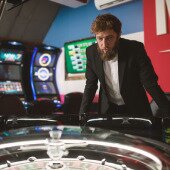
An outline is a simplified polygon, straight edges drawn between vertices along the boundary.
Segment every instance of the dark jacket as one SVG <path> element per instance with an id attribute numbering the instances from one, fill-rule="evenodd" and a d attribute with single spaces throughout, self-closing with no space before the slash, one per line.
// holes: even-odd
<path id="1" fill-rule="evenodd" d="M 120 92 L 127 108 L 131 115 L 136 114 L 140 116 L 151 116 L 152 112 L 150 106 L 146 93 L 146 91 L 149 93 L 158 105 L 160 107 L 164 107 L 168 103 L 167 99 L 164 94 L 157 82 L 158 78 L 156 74 L 149 58 L 144 48 L 144 46 L 141 42 L 120 38 L 118 46 L 118 72 L 119 78 Z M 97 44 L 94 44 L 87 48 L 86 52 L 87 58 L 86 83 L 82 102 L 81 104 L 80 113 L 87 113 L 94 97 L 97 89 L 98 79 L 100 83 L 99 100 L 99 113 L 106 113 L 108 109 L 109 105 L 109 101 L 107 96 L 105 80 L 103 66 L 103 61 L 101 60 L 97 50 Z"/>

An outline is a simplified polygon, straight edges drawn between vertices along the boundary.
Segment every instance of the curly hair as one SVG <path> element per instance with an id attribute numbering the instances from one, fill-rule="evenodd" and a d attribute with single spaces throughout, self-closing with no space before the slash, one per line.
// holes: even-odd
<path id="1" fill-rule="evenodd" d="M 105 31 L 109 29 L 113 29 L 117 34 L 121 34 L 121 29 L 122 25 L 120 20 L 115 16 L 111 14 L 107 13 L 109 14 L 106 14 L 98 15 L 94 21 L 93 22 L 91 26 L 91 33 L 96 34 L 98 32 L 100 32 Z"/>

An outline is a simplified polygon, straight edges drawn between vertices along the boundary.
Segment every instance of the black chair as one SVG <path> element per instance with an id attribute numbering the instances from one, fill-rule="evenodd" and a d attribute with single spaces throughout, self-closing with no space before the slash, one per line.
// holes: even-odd
<path id="1" fill-rule="evenodd" d="M 22 102 L 19 97 L 15 95 L 5 94 L 1 96 L 0 99 L 0 115 L 8 116 L 15 115 L 21 115 L 26 114 L 26 110 Z"/>
<path id="2" fill-rule="evenodd" d="M 57 125 L 59 124 L 58 120 L 54 119 L 52 113 L 53 113 L 55 109 L 55 105 L 52 100 L 46 99 L 42 99 L 44 100 L 37 100 L 31 103 L 30 104 L 27 110 L 27 114 L 23 115 L 20 115 L 16 117 L 12 116 L 8 117 L 8 118 L 6 121 L 5 131 L 6 130 L 7 130 L 19 128 L 34 126 L 51 125 Z"/>
<path id="3" fill-rule="evenodd" d="M 80 106 L 82 101 L 83 93 L 79 92 L 71 92 L 73 93 L 69 93 L 65 95 L 64 101 L 63 110 L 65 114 L 78 114 L 79 112 Z"/>
<path id="4" fill-rule="evenodd" d="M 54 113 L 55 111 L 56 106 L 55 105 L 53 101 L 49 99 L 45 99 L 41 100 L 38 100 L 34 101 L 30 107 L 28 109 L 28 113 L 30 114 L 34 114 L 39 115 L 37 114 L 44 115 L 48 115 Z"/>
<path id="5" fill-rule="evenodd" d="M 25 108 L 22 102 L 18 96 L 14 95 L 6 94 L 4 94 L 0 96 L 0 123 L 1 123 L 0 127 L 0 131 L 1 131 L 5 130 L 8 126 L 8 123 L 9 119 L 13 121 L 11 121 L 12 123 L 10 124 L 16 124 L 13 122 L 15 122 L 14 120 L 18 117 L 22 115 L 26 115 L 26 113 L 27 113 Z"/>
<path id="6" fill-rule="evenodd" d="M 150 105 L 152 112 L 153 116 L 158 117 L 156 116 L 160 117 L 162 115 L 161 111 L 158 107 L 158 106 L 154 100 L 153 99 L 150 103 Z M 169 101 L 170 101 L 170 93 L 165 93 L 166 96 Z"/>

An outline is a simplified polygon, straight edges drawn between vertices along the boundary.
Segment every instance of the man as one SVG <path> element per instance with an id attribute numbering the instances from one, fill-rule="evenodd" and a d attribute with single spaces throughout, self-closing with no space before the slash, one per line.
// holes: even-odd
<path id="1" fill-rule="evenodd" d="M 99 100 L 99 113 L 106 114 L 104 113 L 112 114 L 141 116 L 145 117 L 152 116 L 150 105 L 146 94 L 146 90 L 150 94 L 157 104 L 162 111 L 169 112 L 169 103 L 163 92 L 157 82 L 158 78 L 156 74 L 149 58 L 146 52 L 142 43 L 137 41 L 120 38 L 121 34 L 121 24 L 120 20 L 116 17 L 110 14 L 104 14 L 98 16 L 93 22 L 91 28 L 91 32 L 96 35 L 97 44 L 94 44 L 87 48 L 86 52 L 87 58 L 86 83 L 83 97 L 80 110 L 80 114 L 87 113 L 91 103 L 95 95 L 98 86 L 98 79 L 100 83 Z"/>

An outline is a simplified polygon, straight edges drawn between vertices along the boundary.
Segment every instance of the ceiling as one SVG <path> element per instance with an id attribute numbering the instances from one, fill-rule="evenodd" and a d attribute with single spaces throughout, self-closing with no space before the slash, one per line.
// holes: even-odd
<path id="1" fill-rule="evenodd" d="M 24 42 L 28 42 L 41 43 L 46 35 L 50 27 L 58 12 L 59 8 L 61 5 L 57 3 L 47 0 L 28 0 L 20 5 L 16 6 L 16 4 L 7 3 L 1 19 L 0 22 L 0 40 L 5 39 L 16 40 Z M 13 6 L 17 7 L 13 8 Z"/>
<path id="2" fill-rule="evenodd" d="M 15 40 L 23 42 L 34 43 L 42 43 L 45 37 L 59 10 L 60 6 L 65 5 L 74 8 L 87 4 L 88 0 L 7 0 L 6 6 L 5 5 L 4 11 L 1 18 L 0 19 L 0 40 Z M 0 2 L 5 1 L 6 1 L 6 0 L 0 0 Z"/>

